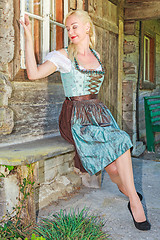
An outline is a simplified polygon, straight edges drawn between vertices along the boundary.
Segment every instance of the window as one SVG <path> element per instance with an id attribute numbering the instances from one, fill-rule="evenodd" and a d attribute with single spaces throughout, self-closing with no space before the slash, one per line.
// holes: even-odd
<path id="1" fill-rule="evenodd" d="M 141 88 L 144 89 L 154 89 L 156 85 L 155 78 L 156 74 L 155 70 L 156 62 L 156 57 L 155 59 L 156 53 L 156 43 L 155 45 L 156 39 L 156 34 L 147 27 L 147 23 L 143 22 L 142 24 L 142 28 L 141 47 L 142 45 L 141 52 L 141 66 L 142 72 L 141 70 L 142 75 L 141 80 Z"/>
<path id="2" fill-rule="evenodd" d="M 146 35 L 144 35 L 144 67 L 143 80 L 147 82 L 154 82 L 154 39 Z"/>
<path id="3" fill-rule="evenodd" d="M 30 18 L 31 23 L 32 27 L 32 35 L 34 43 L 34 48 L 36 59 L 38 64 L 42 63 L 47 53 L 56 49 L 59 49 L 68 45 L 68 39 L 67 32 L 63 23 L 64 16 L 68 13 L 68 0 L 20 0 L 20 15 L 23 20 L 26 13 Z M 21 26 L 20 34 L 21 44 L 21 68 L 25 68 L 24 36 L 23 27 Z"/>

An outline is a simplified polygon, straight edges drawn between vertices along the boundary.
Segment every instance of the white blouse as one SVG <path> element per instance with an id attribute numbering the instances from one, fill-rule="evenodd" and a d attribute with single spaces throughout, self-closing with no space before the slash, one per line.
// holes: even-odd
<path id="1" fill-rule="evenodd" d="M 60 71 L 62 73 L 67 73 L 71 71 L 71 67 L 72 63 L 71 60 L 64 55 L 58 51 L 54 50 L 54 51 L 48 53 L 45 58 L 45 61 L 47 61 L 47 60 L 53 63 L 54 63 L 57 68 L 56 71 Z M 103 70 L 102 69 L 101 65 L 99 65 L 99 67 L 95 70 L 99 71 Z M 81 66 L 79 66 L 80 69 L 84 69 L 85 71 L 85 68 Z"/>

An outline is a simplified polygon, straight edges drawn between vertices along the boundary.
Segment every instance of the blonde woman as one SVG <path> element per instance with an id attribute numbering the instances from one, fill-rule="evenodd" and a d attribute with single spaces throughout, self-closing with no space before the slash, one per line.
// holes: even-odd
<path id="1" fill-rule="evenodd" d="M 146 219 L 144 211 L 141 202 L 142 197 L 139 193 L 137 194 L 134 183 L 132 165 L 130 151 L 132 144 L 128 134 L 120 129 L 106 106 L 98 100 L 98 93 L 104 78 L 104 70 L 100 60 L 99 54 L 94 50 L 95 38 L 94 26 L 87 12 L 80 10 L 70 11 L 65 20 L 65 25 L 68 32 L 68 36 L 70 40 L 70 44 L 68 48 L 50 52 L 46 57 L 46 61 L 42 64 L 37 66 L 34 53 L 30 25 L 28 16 L 25 16 L 25 22 L 20 21 L 24 28 L 25 34 L 25 46 L 27 74 L 30 80 L 40 79 L 49 75 L 56 71 L 60 71 L 66 99 L 63 104 L 61 113 L 59 119 L 59 128 L 62 136 L 76 147 L 75 166 L 83 172 L 87 172 L 91 175 L 95 174 L 105 168 L 111 179 L 118 187 L 120 191 L 129 197 L 128 208 L 133 218 L 135 226 L 140 230 L 150 230 L 150 224 Z"/>

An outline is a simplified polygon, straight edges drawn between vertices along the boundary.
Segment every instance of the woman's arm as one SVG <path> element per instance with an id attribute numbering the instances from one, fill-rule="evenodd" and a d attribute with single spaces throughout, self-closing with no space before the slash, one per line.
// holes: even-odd
<path id="1" fill-rule="evenodd" d="M 37 65 L 35 57 L 33 43 L 31 31 L 31 27 L 28 15 L 25 15 L 24 23 L 21 19 L 20 22 L 24 28 L 25 40 L 25 52 L 26 62 L 27 74 L 29 79 L 32 80 L 43 78 L 51 74 L 56 71 L 57 68 L 53 62 L 47 61 L 42 64 L 38 66 Z"/>

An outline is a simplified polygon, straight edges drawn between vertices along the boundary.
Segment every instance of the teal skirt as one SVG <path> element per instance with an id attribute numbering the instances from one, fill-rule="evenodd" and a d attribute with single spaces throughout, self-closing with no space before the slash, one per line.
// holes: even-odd
<path id="1" fill-rule="evenodd" d="M 133 146 L 129 136 L 126 132 L 121 130 L 117 124 L 111 113 L 107 107 L 97 99 L 90 99 L 92 100 L 72 101 L 66 100 L 64 105 L 67 107 L 67 105 L 71 105 L 70 124 L 71 131 L 74 142 L 75 147 L 79 157 L 84 169 L 91 175 L 93 175 L 105 168 Z M 61 120 L 60 129 L 65 125 L 63 116 L 63 123 Z M 62 116 L 59 118 L 62 119 Z"/>

